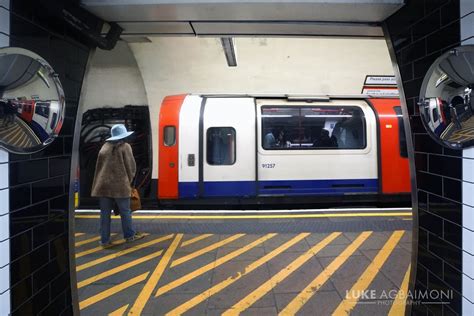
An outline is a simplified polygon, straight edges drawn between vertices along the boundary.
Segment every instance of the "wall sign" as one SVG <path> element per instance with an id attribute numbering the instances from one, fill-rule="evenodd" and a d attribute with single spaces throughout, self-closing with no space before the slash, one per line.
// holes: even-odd
<path id="1" fill-rule="evenodd" d="M 365 79 L 363 88 L 361 93 L 367 95 L 385 97 L 399 97 L 399 92 L 398 90 L 395 76 L 381 76 L 367 75 Z"/>

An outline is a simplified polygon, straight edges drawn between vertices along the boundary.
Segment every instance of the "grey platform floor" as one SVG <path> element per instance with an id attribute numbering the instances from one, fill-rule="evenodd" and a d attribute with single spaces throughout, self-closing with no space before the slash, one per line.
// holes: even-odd
<path id="1" fill-rule="evenodd" d="M 112 229 L 116 246 L 106 249 L 98 247 L 98 219 L 93 215 L 76 217 L 76 260 L 79 298 L 82 315 L 139 315 L 222 315 L 294 315 L 369 315 L 401 315 L 404 310 L 403 301 L 395 297 L 400 288 L 406 288 L 411 255 L 411 216 L 399 216 L 296 218 L 221 219 L 164 219 L 157 216 L 135 216 L 134 222 L 138 230 L 149 233 L 143 240 L 127 244 L 121 238 L 120 219 L 113 219 Z"/>

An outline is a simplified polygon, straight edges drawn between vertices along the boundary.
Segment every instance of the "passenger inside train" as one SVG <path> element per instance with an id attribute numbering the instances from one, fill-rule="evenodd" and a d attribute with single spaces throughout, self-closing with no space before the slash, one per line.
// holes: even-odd
<path id="1" fill-rule="evenodd" d="M 276 139 L 271 129 L 267 129 L 263 142 L 263 144 L 264 148 L 268 148 L 275 147 L 276 145 Z"/>
<path id="2" fill-rule="evenodd" d="M 338 148 L 338 144 L 337 139 L 333 134 L 331 137 L 329 131 L 325 129 L 321 129 L 320 137 L 313 142 L 313 147 L 328 148 Z"/>
<path id="3" fill-rule="evenodd" d="M 207 135 L 207 160 L 210 165 L 232 165 L 235 161 L 235 129 L 230 127 L 217 127 L 215 128 L 209 128 Z"/>
<path id="4" fill-rule="evenodd" d="M 270 108 L 264 107 L 262 110 L 263 137 L 263 148 L 267 150 L 276 149 L 306 148 L 309 149 L 329 149 L 333 148 L 348 149 L 361 149 L 365 147 L 365 119 L 361 110 L 353 107 L 345 107 L 344 109 L 333 107 L 318 108 L 304 107 L 299 108 L 293 107 L 280 107 Z"/>

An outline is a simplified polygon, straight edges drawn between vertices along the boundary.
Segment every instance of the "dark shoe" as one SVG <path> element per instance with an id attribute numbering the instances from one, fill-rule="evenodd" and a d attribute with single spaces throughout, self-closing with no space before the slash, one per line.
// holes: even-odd
<path id="1" fill-rule="evenodd" d="M 143 238 L 146 236 L 144 233 L 136 232 L 133 236 L 126 239 L 126 242 L 131 242 L 142 239 Z"/>
<path id="2" fill-rule="evenodd" d="M 102 248 L 105 249 L 109 248 L 113 246 L 114 246 L 112 242 L 110 241 L 106 243 L 99 242 L 101 243 L 99 243 Z"/>

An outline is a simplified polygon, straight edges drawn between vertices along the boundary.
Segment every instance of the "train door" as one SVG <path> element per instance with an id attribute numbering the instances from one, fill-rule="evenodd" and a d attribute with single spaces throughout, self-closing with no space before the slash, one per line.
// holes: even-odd
<path id="1" fill-rule="evenodd" d="M 158 198 L 163 199 L 178 199 L 178 163 L 179 155 L 178 151 L 179 145 L 179 116 L 180 110 L 186 95 L 179 95 L 177 96 L 169 96 L 164 99 L 160 109 L 159 130 L 159 144 L 158 183 Z"/>
<path id="2" fill-rule="evenodd" d="M 406 143 L 406 137 L 403 124 L 403 119 L 401 111 L 399 99 L 371 99 L 370 101 L 377 112 L 379 121 L 380 153 L 380 160 L 381 164 L 380 168 L 381 188 L 383 194 L 393 194 L 410 192 L 409 164 Z"/>
<path id="3" fill-rule="evenodd" d="M 256 137 L 255 104 L 253 98 L 208 98 L 203 112 L 201 133 L 202 147 L 201 153 L 202 163 L 202 171 L 199 182 L 201 195 L 207 197 L 256 196 L 256 158 L 255 147 Z"/>

